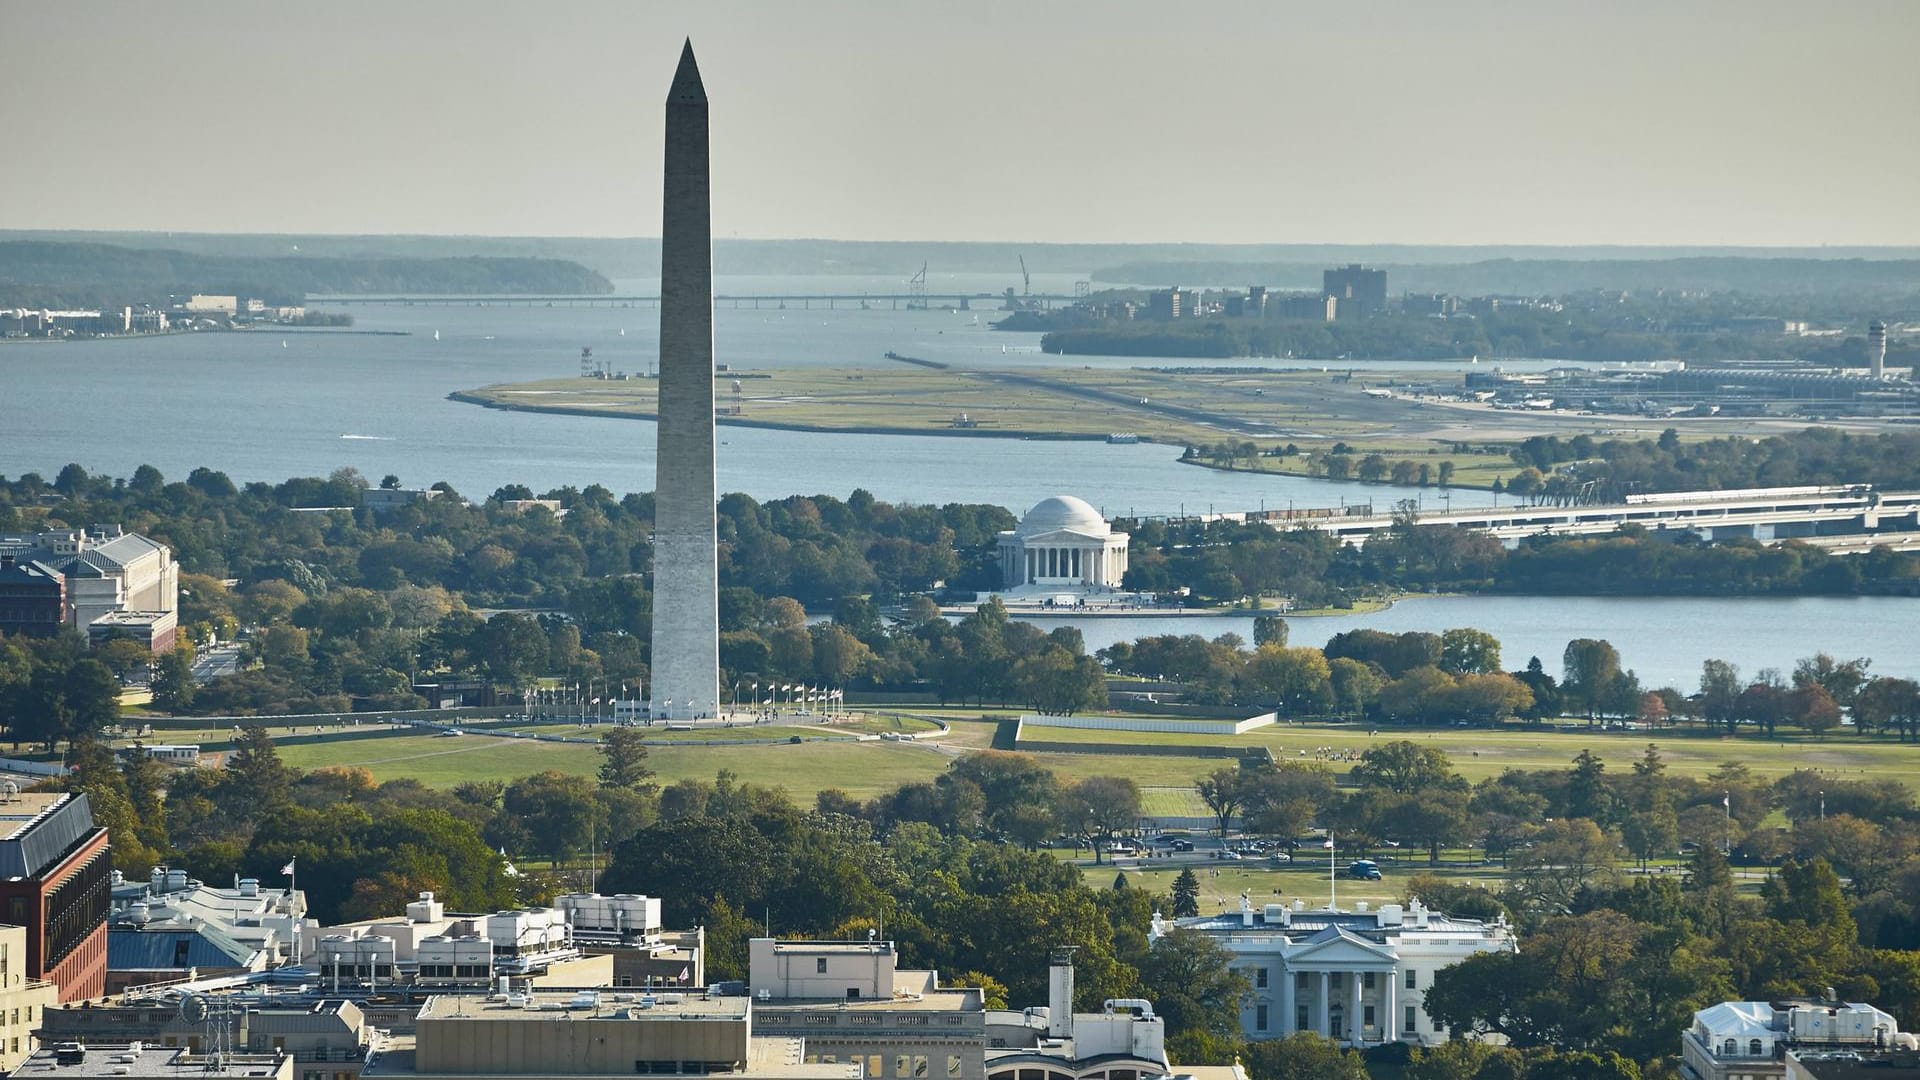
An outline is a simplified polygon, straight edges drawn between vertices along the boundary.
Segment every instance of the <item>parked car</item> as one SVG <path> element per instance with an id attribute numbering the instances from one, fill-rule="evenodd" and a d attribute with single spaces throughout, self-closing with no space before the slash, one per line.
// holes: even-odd
<path id="1" fill-rule="evenodd" d="M 1292 856 L 1285 852 L 1275 851 L 1267 856 L 1267 861 L 1273 865 L 1286 865 L 1292 863 Z"/>
<path id="2" fill-rule="evenodd" d="M 1348 877 L 1360 880 L 1380 880 L 1382 876 L 1381 870 L 1373 860 L 1358 860 L 1349 864 L 1345 871 Z"/>
<path id="3" fill-rule="evenodd" d="M 1220 858 L 1231 861 L 1242 861 L 1244 857 L 1240 852 L 1229 850 L 1223 850 L 1220 854 Z"/>
<path id="4" fill-rule="evenodd" d="M 1195 850 L 1195 846 L 1192 841 L 1183 839 L 1176 839 L 1171 842 L 1172 850 L 1179 852 L 1191 852 Z"/>

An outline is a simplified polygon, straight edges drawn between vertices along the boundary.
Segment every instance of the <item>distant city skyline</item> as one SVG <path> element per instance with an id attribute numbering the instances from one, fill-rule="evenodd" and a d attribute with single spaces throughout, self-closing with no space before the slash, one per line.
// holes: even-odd
<path id="1" fill-rule="evenodd" d="M 1920 141 L 1910 134 L 1920 92 L 1904 52 L 1920 32 L 1920 2 L 1594 4 L 1393 1 L 1355 7 L 1285 3 L 1191 12 L 1161 4 L 904 6 L 861 0 L 801 5 L 562 2 L 497 10 L 436 0 L 380 5 L 353 0 L 318 9 L 244 9 L 192 0 L 160 8 L 115 0 L 0 4 L 0 121 L 11 134 L 8 168 L 0 169 L 0 228 L 221 232 L 652 236 L 660 216 L 659 100 L 683 38 L 692 35 L 713 100 L 716 237 L 1084 242 L 1823 246 L 1920 244 Z"/>

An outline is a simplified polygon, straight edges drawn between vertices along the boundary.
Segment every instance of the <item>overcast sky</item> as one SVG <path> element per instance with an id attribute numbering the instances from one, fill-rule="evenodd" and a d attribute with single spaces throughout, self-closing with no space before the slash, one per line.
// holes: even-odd
<path id="1" fill-rule="evenodd" d="M 1672 2 L 1068 3 L 633 3 L 603 0 L 471 3 L 395 0 L 288 4 L 0 0 L 0 227 L 267 232 L 379 232 L 617 236 L 658 235 L 662 103 L 683 35 L 692 35 L 712 101 L 716 236 L 1083 241 L 1745 244 L 1920 244 L 1920 74 L 1910 52 L 1920 37 L 1920 0 Z"/>

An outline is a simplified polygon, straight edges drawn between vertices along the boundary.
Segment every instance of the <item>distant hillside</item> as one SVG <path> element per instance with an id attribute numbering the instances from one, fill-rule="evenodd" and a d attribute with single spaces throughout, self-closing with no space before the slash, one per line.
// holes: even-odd
<path id="1" fill-rule="evenodd" d="M 885 275 L 906 278 L 926 262 L 931 273 L 1003 273 L 1015 284 L 1021 256 L 1033 273 L 1085 276 L 1099 266 L 1099 280 L 1135 284 L 1188 284 L 1245 284 L 1248 280 L 1287 287 L 1317 287 L 1321 268 L 1352 262 L 1434 271 L 1466 264 L 1545 269 L 1561 263 L 1622 263 L 1701 259 L 1908 260 L 1920 258 L 1920 249 L 1908 247 L 1790 248 L 1667 246 L 1323 244 L 1033 243 L 1003 240 L 969 242 L 916 240 L 880 241 L 720 238 L 714 242 L 716 271 L 723 275 Z M 0 231 L 0 241 L 35 240 L 168 249 L 192 254 L 273 258 L 293 255 L 345 259 L 543 258 L 577 262 L 613 279 L 652 278 L 659 273 L 659 244 L 656 238 L 241 234 L 27 230 Z M 1151 278 L 1128 276 L 1134 267 L 1172 268 Z M 1537 292 L 1545 288 L 1503 288 L 1502 291 Z M 1275 272 L 1248 278 L 1249 269 Z M 1216 267 L 1220 276 L 1195 270 Z"/>
<path id="2" fill-rule="evenodd" d="M 448 258 L 279 256 L 222 255 L 88 243 L 20 240 L 0 242 L 0 306 L 85 306 L 141 302 L 159 304 L 172 297 L 199 293 L 256 297 L 277 303 L 297 304 L 308 294 L 403 293 L 427 294 L 607 294 L 613 289 L 606 277 L 577 263 L 547 258 L 469 256 Z"/>

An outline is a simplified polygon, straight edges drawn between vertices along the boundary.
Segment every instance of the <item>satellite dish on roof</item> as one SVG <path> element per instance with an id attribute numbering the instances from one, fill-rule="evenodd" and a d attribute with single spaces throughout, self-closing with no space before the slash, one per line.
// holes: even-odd
<path id="1" fill-rule="evenodd" d="M 181 999 L 179 1013 L 183 1022 L 190 1024 L 200 1024 L 206 1022 L 210 1014 L 208 1002 L 204 996 L 197 994 L 188 994 Z"/>

